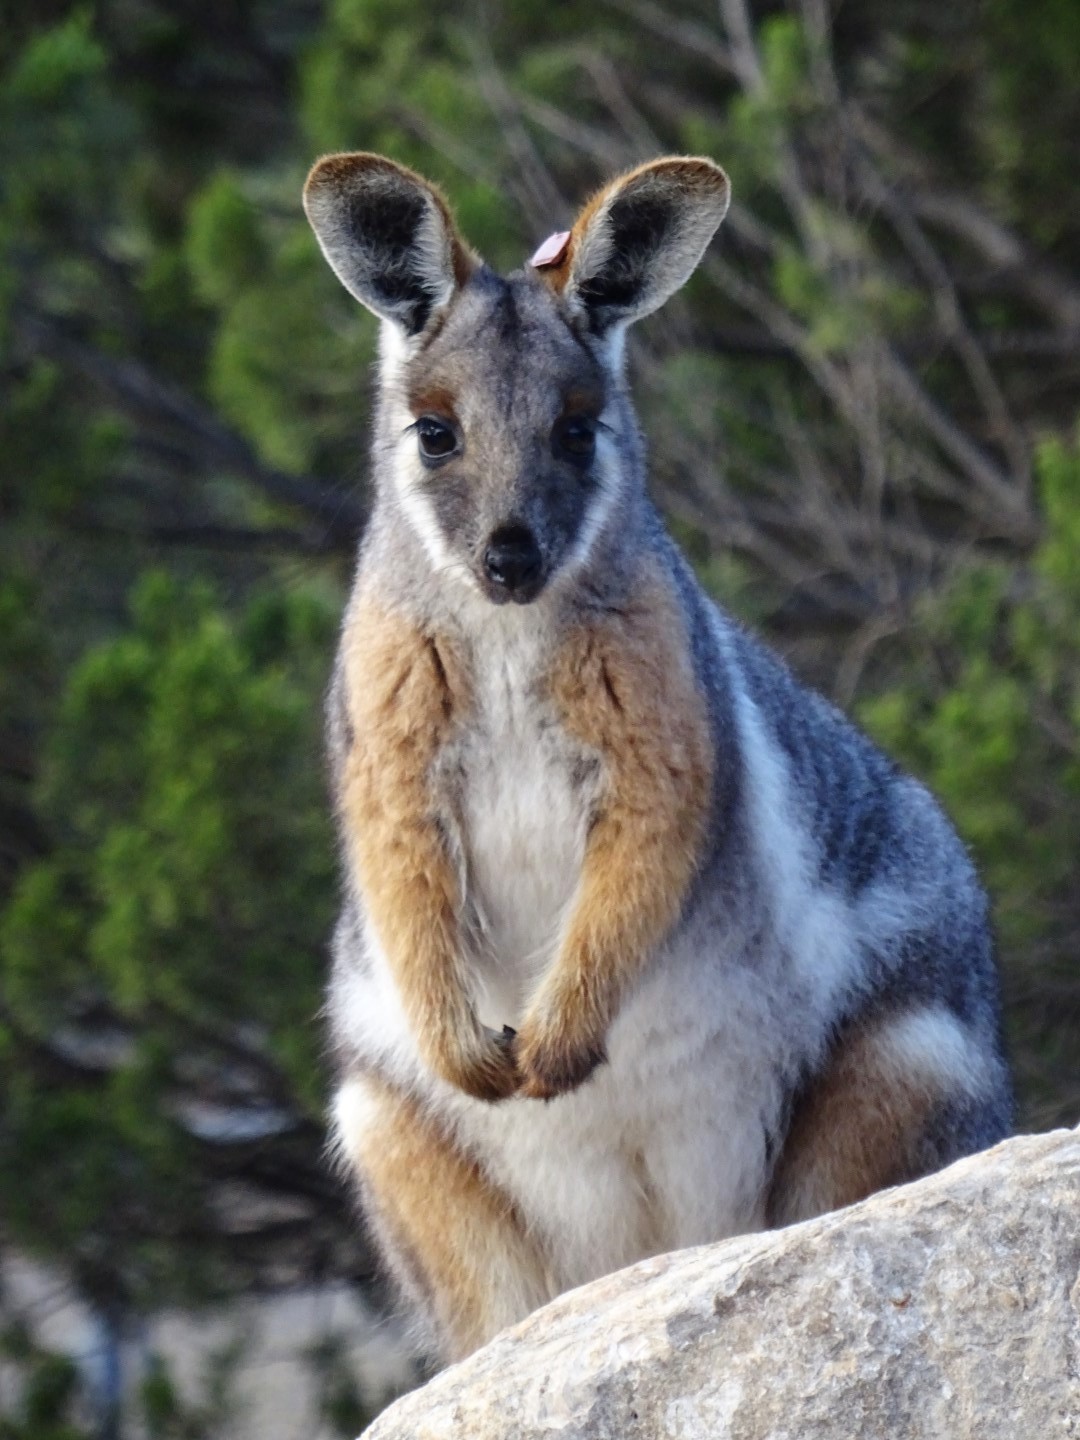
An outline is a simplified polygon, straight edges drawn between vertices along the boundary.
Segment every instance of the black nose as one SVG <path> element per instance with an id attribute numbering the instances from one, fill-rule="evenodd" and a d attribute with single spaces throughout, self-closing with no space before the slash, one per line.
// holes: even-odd
<path id="1" fill-rule="evenodd" d="M 484 572 L 489 581 L 509 596 L 524 598 L 533 590 L 541 574 L 542 560 L 538 545 L 530 530 L 521 524 L 499 528 L 491 535 L 483 557 Z"/>

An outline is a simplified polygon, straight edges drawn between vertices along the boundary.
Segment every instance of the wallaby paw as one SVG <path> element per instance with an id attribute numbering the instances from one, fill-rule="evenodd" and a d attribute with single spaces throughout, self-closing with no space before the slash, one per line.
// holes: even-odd
<path id="1" fill-rule="evenodd" d="M 528 1098 L 549 1100 L 578 1088 L 607 1058 L 602 1040 L 585 1040 L 560 1033 L 551 1027 L 533 1027 L 527 1020 L 513 1042 L 519 1080 L 518 1094 Z"/>
<path id="2" fill-rule="evenodd" d="M 479 1027 L 469 1046 L 455 1046 L 451 1052 L 442 1056 L 434 1066 L 446 1080 L 472 1097 L 488 1102 L 494 1102 L 508 1098 L 518 1092 L 521 1079 L 512 1049 L 512 1037 Z"/>

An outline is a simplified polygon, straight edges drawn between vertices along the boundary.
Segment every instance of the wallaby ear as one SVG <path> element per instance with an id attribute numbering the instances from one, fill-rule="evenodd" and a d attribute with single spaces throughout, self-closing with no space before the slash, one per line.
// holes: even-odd
<path id="1" fill-rule="evenodd" d="M 438 189 L 413 172 L 381 156 L 365 153 L 331 155 L 317 162 L 308 176 L 303 197 L 306 214 L 329 264 L 350 294 L 381 318 L 398 323 L 409 336 L 420 333 L 435 310 L 446 304 L 480 262 L 458 233 L 448 206 Z"/>
<path id="2" fill-rule="evenodd" d="M 688 280 L 728 209 L 731 186 L 722 168 L 705 158 L 671 157 L 650 162 L 614 180 L 586 205 L 562 246 L 542 247 L 533 260 L 543 277 L 565 298 L 571 309 L 585 316 L 593 332 L 601 334 L 614 326 L 627 324 L 655 310 Z"/>

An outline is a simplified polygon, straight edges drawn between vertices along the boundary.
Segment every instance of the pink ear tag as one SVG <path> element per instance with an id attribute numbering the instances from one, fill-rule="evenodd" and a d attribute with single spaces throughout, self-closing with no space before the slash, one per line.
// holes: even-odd
<path id="1" fill-rule="evenodd" d="M 568 249 L 571 236 L 571 231 L 555 232 L 545 240 L 534 253 L 529 263 L 535 268 L 543 268 L 558 265 L 564 258 Z"/>

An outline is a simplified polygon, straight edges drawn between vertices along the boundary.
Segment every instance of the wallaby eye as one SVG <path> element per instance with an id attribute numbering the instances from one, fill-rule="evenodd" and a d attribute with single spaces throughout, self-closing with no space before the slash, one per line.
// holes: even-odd
<path id="1" fill-rule="evenodd" d="M 432 460 L 444 459 L 453 453 L 458 447 L 458 440 L 455 432 L 449 424 L 434 417 L 424 416 L 417 423 L 416 429 L 419 447 L 422 457 Z"/>
<path id="2" fill-rule="evenodd" d="M 580 466 L 588 465 L 593 458 L 595 450 L 596 428 L 595 422 L 587 416 L 566 416 L 557 422 L 552 433 L 552 450 L 556 457 L 568 460 Z"/>

